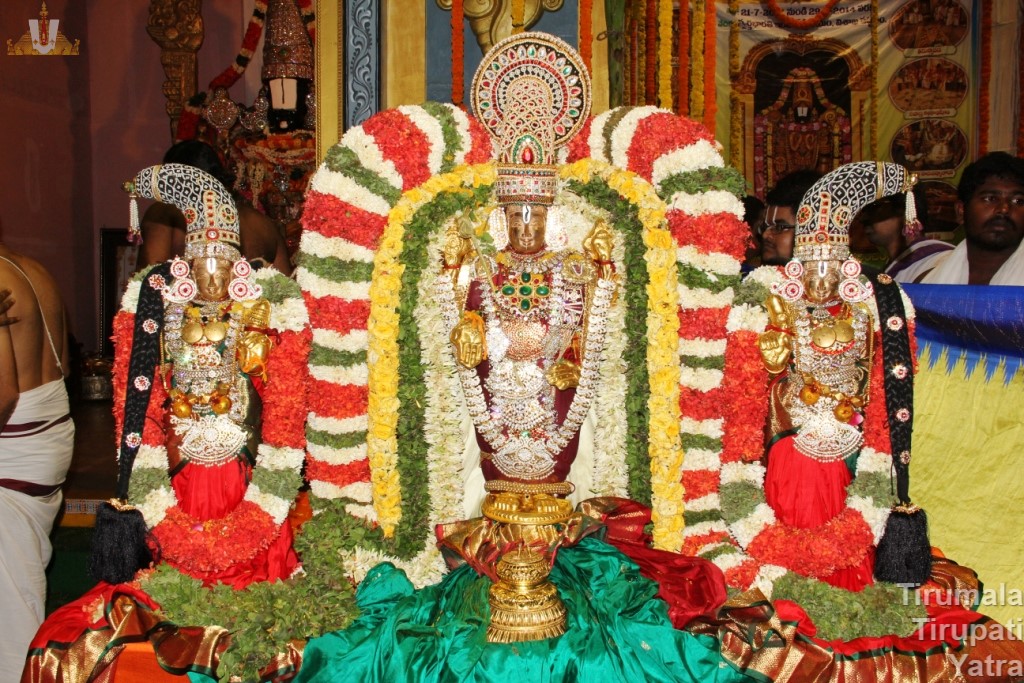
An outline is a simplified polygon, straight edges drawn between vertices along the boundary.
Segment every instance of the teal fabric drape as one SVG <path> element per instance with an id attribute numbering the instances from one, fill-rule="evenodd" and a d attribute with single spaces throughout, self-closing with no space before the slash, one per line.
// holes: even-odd
<path id="1" fill-rule="evenodd" d="M 358 589 L 357 598 L 362 614 L 348 629 L 311 640 L 307 645 L 297 682 L 324 683 L 340 679 L 366 681 L 625 681 L 735 682 L 751 680 L 734 670 L 720 656 L 716 639 L 674 629 L 668 619 L 666 603 L 655 597 L 658 585 L 640 575 L 638 567 L 613 547 L 595 538 L 585 538 L 576 546 L 560 550 L 551 577 L 568 609 L 568 633 L 556 639 L 512 644 L 486 643 L 485 635 L 489 611 L 487 593 L 491 582 L 465 565 L 451 572 L 438 584 L 416 591 L 401 571 L 386 563 L 373 568 Z"/>

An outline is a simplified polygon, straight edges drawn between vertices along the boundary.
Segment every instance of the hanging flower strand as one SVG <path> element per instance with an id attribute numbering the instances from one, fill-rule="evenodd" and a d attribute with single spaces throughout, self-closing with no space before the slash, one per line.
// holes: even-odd
<path id="1" fill-rule="evenodd" d="M 588 71 L 592 70 L 592 44 L 593 36 L 592 23 L 593 19 L 592 14 L 592 0 L 580 0 L 579 7 L 579 52 L 582 60 Z"/>
<path id="2" fill-rule="evenodd" d="M 717 66 L 717 13 L 716 4 L 709 0 L 708 5 L 705 9 L 705 28 L 704 32 L 705 58 L 704 88 L 705 90 L 703 123 L 714 137 L 715 131 L 715 122 L 717 111 L 715 74 Z"/>
<path id="3" fill-rule="evenodd" d="M 658 105 L 664 108 L 668 108 L 672 106 L 672 20 L 673 4 L 672 0 L 659 0 L 657 21 L 658 25 Z"/>
<path id="4" fill-rule="evenodd" d="M 689 27 L 689 2 L 681 2 L 678 11 L 677 48 L 677 110 L 680 115 L 687 116 L 689 112 Z"/>
<path id="5" fill-rule="evenodd" d="M 452 0 L 451 15 L 452 80 L 452 103 L 457 106 L 463 106 L 464 94 L 464 36 L 463 32 L 464 14 L 464 7 L 463 0 Z"/>

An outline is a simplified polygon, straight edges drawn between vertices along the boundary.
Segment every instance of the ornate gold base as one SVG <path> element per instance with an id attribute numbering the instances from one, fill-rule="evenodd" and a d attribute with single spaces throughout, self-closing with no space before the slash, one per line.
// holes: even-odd
<path id="1" fill-rule="evenodd" d="M 501 523 L 528 525 L 549 525 L 564 522 L 572 516 L 572 504 L 566 499 L 558 498 L 546 493 L 499 492 L 487 494 L 482 505 L 483 516 Z"/>
<path id="2" fill-rule="evenodd" d="M 491 617 L 486 636 L 487 642 L 506 643 L 540 640 L 561 636 L 566 631 L 566 610 L 554 585 L 547 580 L 550 570 L 547 560 L 542 554 L 524 547 L 505 554 L 498 563 L 497 570 L 500 580 L 491 586 L 489 594 Z"/>

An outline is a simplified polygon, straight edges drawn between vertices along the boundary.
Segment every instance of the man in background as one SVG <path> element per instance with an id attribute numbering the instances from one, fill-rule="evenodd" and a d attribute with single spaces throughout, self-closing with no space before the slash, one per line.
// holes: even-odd
<path id="1" fill-rule="evenodd" d="M 766 196 L 765 201 L 764 219 L 759 230 L 761 238 L 761 265 L 783 266 L 793 258 L 793 242 L 796 223 L 796 212 L 804 195 L 817 180 L 823 175 L 813 170 L 799 170 L 784 176 Z"/>
<path id="2" fill-rule="evenodd" d="M 49 536 L 62 504 L 61 488 L 71 461 L 74 435 L 64 378 L 67 373 L 68 349 L 64 307 L 54 280 L 38 262 L 9 249 L 0 238 L 0 289 L 9 291 L 10 317 L 0 304 L 0 593 L 3 597 L 4 628 L 0 632 L 0 671 L 18 672 L 23 668 L 29 643 L 44 618 L 46 583 L 45 570 L 52 552 Z"/>
<path id="3" fill-rule="evenodd" d="M 174 144 L 163 157 L 163 163 L 177 163 L 192 166 L 208 173 L 221 182 L 234 198 L 238 212 L 242 255 L 255 265 L 270 265 L 286 275 L 290 275 L 292 271 L 286 244 L 279 228 L 273 221 L 232 190 L 235 181 L 223 166 L 215 149 L 200 140 L 189 140 Z M 143 216 L 140 224 L 142 240 L 136 265 L 137 270 L 184 254 L 186 227 L 184 215 L 175 206 L 157 201 L 149 207 Z"/>
<path id="4" fill-rule="evenodd" d="M 863 208 L 859 216 L 868 240 L 885 254 L 887 264 L 883 272 L 899 282 L 912 283 L 929 269 L 928 263 L 934 255 L 952 250 L 954 246 L 944 241 L 924 238 L 924 228 L 919 222 L 908 224 L 905 218 L 907 194 L 899 194 L 883 198 Z M 913 191 L 918 216 L 922 218 L 928 217 L 924 192 L 915 187 Z"/>
<path id="5" fill-rule="evenodd" d="M 964 226 L 965 238 L 954 250 L 934 256 L 927 263 L 927 271 L 919 281 L 928 284 L 983 284 L 1024 286 L 1024 250 L 1020 247 L 1024 236 L 1024 160 L 1003 152 L 993 152 L 982 157 L 965 169 L 958 188 L 957 217 Z"/>

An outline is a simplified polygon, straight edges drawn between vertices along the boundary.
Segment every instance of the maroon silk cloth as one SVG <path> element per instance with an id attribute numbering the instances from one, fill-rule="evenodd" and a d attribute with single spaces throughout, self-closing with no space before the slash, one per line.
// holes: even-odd
<path id="1" fill-rule="evenodd" d="M 630 499 L 605 497 L 585 501 L 579 506 L 582 512 L 602 521 L 608 528 L 605 540 L 636 563 L 644 576 L 656 582 L 659 587 L 658 596 L 668 604 L 670 618 L 675 628 L 682 628 L 698 617 L 714 618 L 727 597 L 724 575 L 718 567 L 708 560 L 649 547 L 650 536 L 643 529 L 651 520 L 651 509 Z"/>

